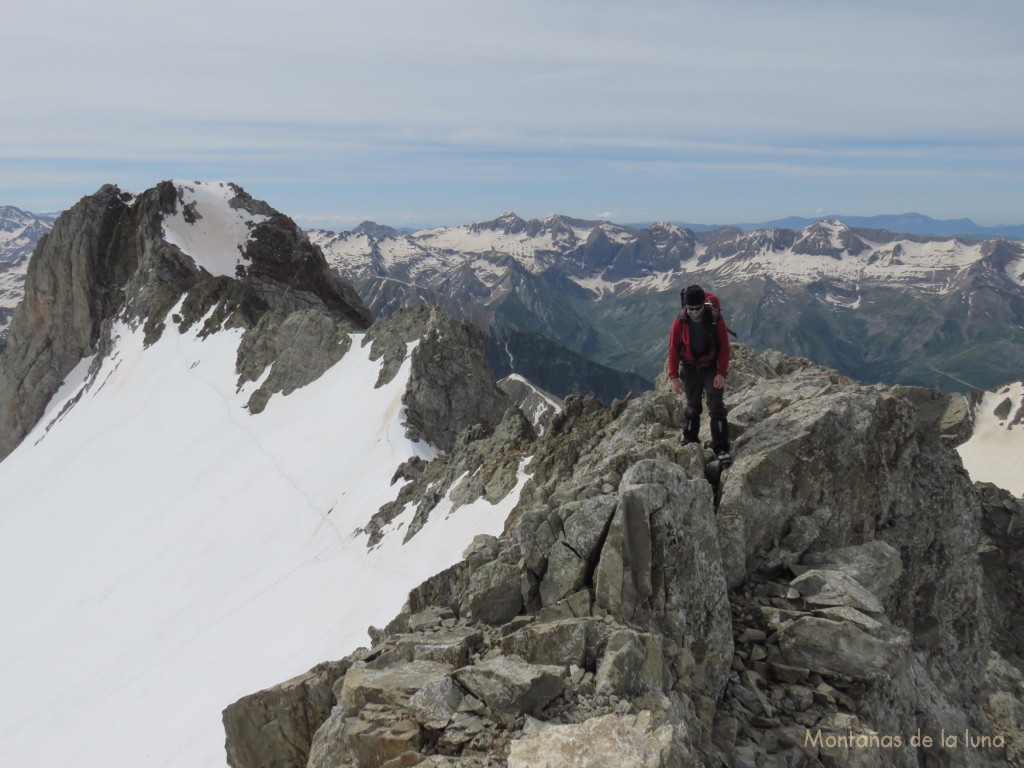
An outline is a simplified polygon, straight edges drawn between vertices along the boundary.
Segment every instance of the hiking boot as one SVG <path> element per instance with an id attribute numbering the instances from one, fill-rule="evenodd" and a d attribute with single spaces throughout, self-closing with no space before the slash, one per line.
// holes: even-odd
<path id="1" fill-rule="evenodd" d="M 727 450 L 719 450 L 715 451 L 715 455 L 716 459 L 720 464 L 723 468 L 731 464 L 732 460 L 731 453 Z"/>
<path id="2" fill-rule="evenodd" d="M 711 443 L 713 448 L 716 453 L 723 450 L 728 452 L 729 440 L 729 426 L 726 418 L 720 417 L 716 417 L 711 419 Z"/>
<path id="3" fill-rule="evenodd" d="M 685 446 L 693 444 L 698 444 L 699 440 L 695 438 L 691 438 L 684 434 L 680 438 L 680 442 L 682 446 Z"/>

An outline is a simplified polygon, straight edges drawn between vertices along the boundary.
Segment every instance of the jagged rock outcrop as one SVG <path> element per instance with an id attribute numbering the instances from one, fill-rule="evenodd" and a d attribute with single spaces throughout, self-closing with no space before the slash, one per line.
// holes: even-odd
<path id="1" fill-rule="evenodd" d="M 981 503 L 981 539 L 979 547 L 987 593 L 996 599 L 985 601 L 992 628 L 992 644 L 995 649 L 1019 668 L 1024 668 L 1024 614 L 1022 600 L 1024 596 L 1024 501 L 989 483 L 978 483 L 976 487 Z"/>
<path id="2" fill-rule="evenodd" d="M 312 245 L 295 223 L 231 184 L 224 190 L 226 204 L 250 217 L 249 237 L 239 247 L 239 264 L 235 275 L 213 274 L 166 237 L 166 222 L 180 212 L 190 226 L 201 220 L 194 202 L 185 203 L 185 188 L 166 181 L 136 197 L 108 184 L 60 216 L 49 234 L 40 239 L 29 264 L 24 298 L 12 320 L 7 348 L 0 361 L 0 460 L 8 454 L 33 427 L 65 377 L 85 357 L 105 351 L 114 319 L 144 326 L 148 344 L 157 339 L 169 321 L 182 330 L 202 321 L 204 334 L 222 327 L 241 327 L 248 331 L 238 359 L 239 385 L 258 376 L 271 362 L 282 361 L 254 395 L 250 407 L 258 412 L 272 392 L 289 391 L 315 379 L 344 353 L 336 343 L 348 330 L 365 329 L 372 319 L 352 287 L 332 276 L 320 249 Z"/>
<path id="3" fill-rule="evenodd" d="M 498 381 L 498 385 L 523 413 L 538 432 L 543 432 L 555 417 L 561 407 L 561 399 L 547 392 L 520 376 L 513 374 Z"/>
<path id="4" fill-rule="evenodd" d="M 350 661 L 338 662 L 327 662 L 268 691 L 258 693 L 246 698 L 243 705 L 234 707 L 225 717 L 225 728 L 239 736 L 228 743 L 228 759 L 231 764 L 305 766 L 309 757 L 309 747 L 317 730 L 330 715 L 334 702 L 332 684 L 350 668 Z"/>
<path id="5" fill-rule="evenodd" d="M 334 682 L 336 705 L 312 740 L 318 766 L 489 766 L 621 764 L 651 766 L 1021 766 L 1020 736 L 1024 697 L 1019 641 L 1020 577 L 1019 505 L 1012 499 L 970 483 L 952 447 L 958 429 L 941 417 L 949 408 L 922 393 L 861 386 L 803 360 L 738 348 L 727 401 L 733 413 L 735 463 L 723 471 L 701 447 L 679 445 L 683 403 L 666 388 L 605 407 L 592 398 L 570 397 L 542 437 L 518 433 L 516 455 L 532 455 L 527 483 L 501 537 L 478 537 L 460 562 L 412 591 L 404 611 L 385 628 L 371 630 L 372 647 L 348 656 L 349 669 Z M 491 438 L 465 432 L 445 461 L 455 463 Z M 357 709 L 351 692 L 367 680 L 392 682 Z M 227 709 L 228 743 L 248 737 L 229 726 L 253 705 L 244 700 Z M 261 765 L 286 765 L 268 753 Z M 413 680 L 410 664 L 429 672 Z"/>
<path id="6" fill-rule="evenodd" d="M 406 540 L 414 535 L 426 522 L 430 514 L 442 499 L 449 497 L 453 503 L 453 508 L 480 498 L 496 503 L 505 498 L 517 483 L 521 463 L 527 457 L 535 436 L 532 426 L 519 409 L 510 407 L 504 413 L 501 421 L 490 432 L 483 421 L 476 421 L 460 434 L 450 454 L 428 463 L 414 457 L 397 469 L 393 482 L 405 480 L 395 499 L 381 508 L 362 529 L 368 534 L 370 547 L 376 545 L 383 534 L 383 528 L 402 512 L 410 502 L 417 509 L 406 533 Z"/>
<path id="7" fill-rule="evenodd" d="M 408 387 L 403 402 L 407 410 L 407 430 L 411 437 L 424 439 L 445 451 L 452 449 L 459 434 L 468 427 L 479 424 L 489 432 L 499 423 L 512 402 L 497 386 L 483 355 L 483 334 L 469 324 L 451 319 L 432 306 L 421 305 L 398 311 L 384 323 L 371 327 L 367 338 L 373 342 L 371 359 L 384 359 L 379 383 L 392 379 L 405 359 L 408 345 L 415 344 Z"/>

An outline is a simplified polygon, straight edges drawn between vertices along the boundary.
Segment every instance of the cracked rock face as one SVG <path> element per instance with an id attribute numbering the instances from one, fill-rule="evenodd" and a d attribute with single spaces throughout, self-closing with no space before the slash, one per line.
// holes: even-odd
<path id="1" fill-rule="evenodd" d="M 734 465 L 720 472 L 700 445 L 680 446 L 683 402 L 665 387 L 607 408 L 591 398 L 571 397 L 541 437 L 504 427 L 505 445 L 531 458 L 530 478 L 500 538 L 479 537 L 462 561 L 412 591 L 406 609 L 345 662 L 396 673 L 414 659 L 442 659 L 452 669 L 413 692 L 403 689 L 354 713 L 341 696 L 323 726 L 335 733 L 335 765 L 589 765 L 598 758 L 645 766 L 918 765 L 921 754 L 908 743 L 912 734 L 973 731 L 1004 740 L 983 750 L 928 752 L 935 765 L 1013 765 L 1021 753 L 1013 744 L 1024 705 L 1019 634 L 1012 631 L 1020 606 L 1018 503 L 967 481 L 935 401 L 915 391 L 909 398 L 882 387 L 862 387 L 805 361 L 739 349 L 727 399 L 734 427 Z M 413 503 L 423 478 L 469 468 L 494 452 L 494 433 L 467 428 L 438 462 L 404 469 Z M 851 750 L 835 740 L 850 733 L 903 738 L 899 746 Z M 390 763 L 366 756 L 386 744 Z"/>
<path id="2" fill-rule="evenodd" d="M 81 358 L 91 353 L 99 340 L 103 322 L 124 299 L 123 280 L 135 267 L 135 258 L 122 263 L 108 257 L 118 237 L 118 225 L 129 209 L 117 187 L 105 186 L 92 198 L 85 198 L 59 218 L 49 234 L 40 239 L 28 269 L 24 299 L 15 312 L 9 332 L 7 349 L 0 361 L 0 458 L 5 457 L 32 428 L 65 376 Z"/>
<path id="3" fill-rule="evenodd" d="M 416 344 L 411 360 L 409 384 L 402 401 L 407 410 L 407 433 L 414 438 L 422 438 L 445 451 L 453 450 L 457 437 L 468 427 L 479 425 L 489 434 L 501 421 L 507 409 L 512 406 L 511 400 L 496 384 L 483 355 L 483 334 L 471 325 L 450 318 L 429 305 L 419 305 L 398 312 L 372 328 L 367 337 L 373 343 L 371 359 L 383 359 L 380 384 L 393 378 L 406 356 L 406 346 Z"/>

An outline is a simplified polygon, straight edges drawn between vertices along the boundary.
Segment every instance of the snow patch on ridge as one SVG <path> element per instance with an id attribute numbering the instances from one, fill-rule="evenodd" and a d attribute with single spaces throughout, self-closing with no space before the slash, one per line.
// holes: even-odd
<path id="1" fill-rule="evenodd" d="M 201 183 L 178 182 L 173 182 L 181 194 L 177 211 L 163 222 L 163 232 L 165 241 L 177 246 L 201 268 L 213 275 L 235 277 L 237 266 L 243 263 L 242 252 L 246 243 L 251 237 L 251 228 L 269 217 L 251 213 L 241 208 L 232 208 L 229 203 L 236 195 L 235 189 L 225 182 Z M 187 211 L 194 212 L 194 218 Z"/>
<path id="2" fill-rule="evenodd" d="M 1018 497 L 1024 497 L 1024 421 L 1019 416 L 1024 413 L 1024 382 L 1017 382 L 985 393 L 977 407 L 974 431 L 971 438 L 957 449 L 966 469 L 974 482 L 991 482 L 1009 491 Z M 996 411 L 1008 399 L 1010 403 L 1008 414 L 1004 417 L 997 416 Z"/>
<path id="3" fill-rule="evenodd" d="M 1010 263 L 1007 267 L 1007 275 L 1017 284 L 1024 287 L 1024 256 L 1022 258 Z"/>

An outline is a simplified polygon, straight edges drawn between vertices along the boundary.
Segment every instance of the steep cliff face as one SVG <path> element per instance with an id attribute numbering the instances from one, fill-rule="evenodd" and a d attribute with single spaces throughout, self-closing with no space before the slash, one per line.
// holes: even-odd
<path id="1" fill-rule="evenodd" d="M 15 312 L 5 353 L 0 360 L 0 459 L 7 455 L 34 425 L 66 376 L 84 358 L 103 353 L 109 344 L 109 326 L 114 317 L 144 324 L 149 342 L 156 338 L 170 321 L 183 330 L 202 320 L 208 333 L 223 325 L 253 329 L 245 350 L 258 350 L 256 362 L 239 359 L 240 374 L 258 364 L 260 371 L 286 349 L 306 362 L 306 371 L 267 383 L 249 405 L 259 411 L 272 391 L 286 391 L 314 379 L 339 358 L 343 350 L 337 343 L 296 351 L 286 342 L 296 338 L 320 339 L 367 327 L 372 318 L 352 288 L 331 275 L 321 252 L 309 242 L 294 223 L 234 185 L 164 182 L 136 197 L 108 184 L 60 216 L 50 233 L 40 240 L 29 263 L 24 299 Z M 283 329 L 285 318 L 301 309 L 314 314 L 319 321 L 308 315 Z M 337 328 L 328 334 L 323 324 Z M 223 259 L 232 269 L 221 269 Z"/>
<path id="2" fill-rule="evenodd" d="M 34 424 L 65 376 L 79 360 L 93 352 L 100 339 L 103 320 L 112 313 L 112 306 L 123 302 L 124 273 L 134 271 L 135 263 L 124 264 L 121 270 L 108 256 L 116 236 L 117 226 L 128 207 L 116 187 L 104 186 L 96 195 L 84 199 L 58 219 L 51 233 L 41 239 L 30 262 L 26 279 L 26 295 L 14 314 L 9 333 L 7 350 L 0 360 L 0 457 L 6 456 Z"/>
<path id="3" fill-rule="evenodd" d="M 530 455 L 530 479 L 500 538 L 480 537 L 461 562 L 412 591 L 404 612 L 383 630 L 370 629 L 372 646 L 283 685 L 242 699 L 224 712 L 229 762 L 234 766 L 585 766 L 607 761 L 633 766 L 899 765 L 1020 765 L 1024 687 L 1015 627 L 1020 616 L 1020 503 L 972 486 L 954 451 L 965 411 L 955 398 L 924 390 L 864 387 L 803 360 L 738 348 L 727 399 L 734 428 L 734 464 L 723 471 L 699 446 L 679 446 L 683 404 L 665 388 L 606 408 L 590 398 L 570 398 L 543 436 L 534 440 L 524 433 L 500 446 L 518 456 Z M 464 434 L 444 461 L 450 472 L 474 450 L 483 475 L 499 464 L 494 436 Z M 430 482 L 410 497 L 428 515 Z M 419 477 L 444 474 L 428 464 Z"/>

